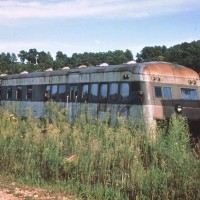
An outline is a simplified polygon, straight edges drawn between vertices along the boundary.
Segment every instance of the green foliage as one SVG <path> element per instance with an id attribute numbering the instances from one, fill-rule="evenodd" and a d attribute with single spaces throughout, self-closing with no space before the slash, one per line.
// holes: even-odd
<path id="1" fill-rule="evenodd" d="M 200 40 L 196 41 L 194 41 L 190 43 L 184 42 L 184 43 L 173 46 L 167 49 L 165 46 L 145 47 L 143 48 L 141 52 L 137 54 L 137 62 L 157 61 L 163 61 L 170 62 L 182 65 L 193 69 L 198 72 L 200 72 Z"/>
<path id="2" fill-rule="evenodd" d="M 94 66 L 99 65 L 106 62 L 110 64 L 119 64 L 133 60 L 133 56 L 130 50 L 126 50 L 125 52 L 118 50 L 111 52 L 111 51 L 103 53 L 102 52 L 98 53 L 88 53 L 86 52 L 82 54 L 73 53 L 72 57 L 66 57 L 68 56 L 60 51 L 56 52 L 56 59 L 54 60 L 49 52 L 45 52 L 43 51 L 39 52 L 35 49 L 30 49 L 28 52 L 21 50 L 18 55 L 21 62 L 17 62 L 17 55 L 8 53 L 7 54 L 3 53 L 0 56 L 0 73 L 6 73 L 8 74 L 19 73 L 23 71 L 33 72 L 38 71 L 43 71 L 46 69 L 51 68 L 55 69 L 60 69 L 66 66 L 73 68 L 79 67 L 81 65 Z"/>
<path id="3" fill-rule="evenodd" d="M 60 51 L 58 51 L 56 55 L 56 59 L 54 64 L 54 68 L 57 69 L 63 68 L 64 66 L 68 66 L 69 64 L 69 59 L 66 54 L 64 54 Z"/>
<path id="4" fill-rule="evenodd" d="M 175 62 L 185 66 L 187 66 L 197 71 L 198 72 L 200 72 L 200 41 L 195 42 L 187 43 L 185 42 L 179 45 L 175 45 L 174 47 L 169 48 L 167 58 L 170 62 Z"/>
<path id="5" fill-rule="evenodd" d="M 0 120 L 0 166 L 2 174 L 8 174 L 27 182 L 36 183 L 46 183 L 53 182 L 63 187 L 70 192 L 76 194 L 81 198 L 86 199 L 200 199 L 200 180 L 199 161 L 195 157 L 190 146 L 190 140 L 187 123 L 184 118 L 172 116 L 167 127 L 165 122 L 158 127 L 157 132 L 158 136 L 156 142 L 152 142 L 147 136 L 143 122 L 134 121 L 133 119 L 126 121 L 121 117 L 115 127 L 111 126 L 107 123 L 92 119 L 89 115 L 82 115 L 72 124 L 67 123 L 67 111 L 50 105 L 50 110 L 46 119 L 42 120 L 33 119 L 30 114 L 26 120 L 18 118 L 11 118 L 8 112 L 2 114 Z"/>
<path id="6" fill-rule="evenodd" d="M 146 61 L 144 62 L 153 61 L 162 61 L 166 60 L 166 56 L 167 50 L 166 46 L 161 46 L 163 47 L 157 46 L 153 47 L 144 47 L 139 55 L 138 53 L 137 56 L 137 62 L 142 62 Z"/>
<path id="7" fill-rule="evenodd" d="M 120 50 L 116 50 L 112 52 L 110 51 L 103 53 L 102 52 L 98 53 L 90 53 L 84 52 L 86 53 L 80 54 L 74 53 L 70 59 L 69 60 L 69 66 L 72 68 L 77 67 L 81 65 L 92 66 L 100 65 L 102 63 L 107 63 L 111 65 L 114 64 L 119 64 L 127 62 L 131 60 L 133 60 L 133 56 L 129 49 L 124 52 Z"/>
<path id="8" fill-rule="evenodd" d="M 42 71 L 50 67 L 54 69 L 60 69 L 66 66 L 71 68 L 75 68 L 81 65 L 94 66 L 99 65 L 102 63 L 114 64 L 118 64 L 125 63 L 131 60 L 133 60 L 133 56 L 130 50 L 127 49 L 125 52 L 121 50 L 110 51 L 106 52 L 102 52 L 96 53 L 86 52 L 82 54 L 80 52 L 79 54 L 75 53 L 70 57 L 69 57 L 61 51 L 57 51 L 55 61 L 49 52 L 39 52 L 35 49 L 29 49 L 29 51 L 27 52 L 23 50 L 19 51 L 18 57 L 21 62 L 17 62 L 17 56 L 13 53 L 11 54 L 2 52 L 0 55 L 0 73 L 6 73 L 10 74 L 15 73 L 19 73 L 25 70 L 31 72 L 38 71 Z M 163 61 L 170 62 L 182 65 L 193 69 L 198 72 L 200 72 L 200 40 L 189 43 L 185 42 L 181 44 L 175 45 L 169 48 L 167 48 L 164 46 L 144 47 L 141 52 L 136 54 L 137 62 L 158 61 Z"/>

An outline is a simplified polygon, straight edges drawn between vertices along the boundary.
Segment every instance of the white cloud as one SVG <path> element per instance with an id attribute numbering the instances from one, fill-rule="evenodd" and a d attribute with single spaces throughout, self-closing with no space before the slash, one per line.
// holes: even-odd
<path id="1" fill-rule="evenodd" d="M 0 1 L 0 20 L 12 19 L 31 18 L 51 18 L 62 17 L 66 18 L 83 17 L 98 17 L 102 18 L 107 17 L 112 18 L 117 17 L 121 18 L 126 17 L 141 17 L 154 15 L 158 15 L 177 12 L 184 12 L 184 11 L 196 9 L 200 7 L 200 0 L 178 0 L 174 1 L 164 0 L 160 1 L 160 0 L 105 0 L 98 1 L 90 0 L 81 0 L 59 1 L 48 1 L 30 0 L 26 1 L 16 0 L 7 0 L 5 1 Z"/>

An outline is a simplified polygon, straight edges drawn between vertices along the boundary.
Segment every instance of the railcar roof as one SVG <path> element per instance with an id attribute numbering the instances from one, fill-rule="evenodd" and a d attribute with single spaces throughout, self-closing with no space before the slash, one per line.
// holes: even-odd
<path id="1" fill-rule="evenodd" d="M 190 68 L 185 67 L 180 65 L 170 63 L 162 62 L 149 62 L 151 63 L 146 63 L 144 68 L 143 69 L 143 73 L 145 74 L 161 76 L 175 77 L 188 78 L 195 79 L 199 79 L 199 74 Z"/>
<path id="2" fill-rule="evenodd" d="M 11 79 L 28 78 L 41 77 L 56 76 L 60 76 L 72 74 L 84 74 L 99 73 L 114 72 L 118 72 L 129 71 L 134 74 L 140 74 L 155 75 L 164 76 L 177 77 L 188 78 L 199 79 L 199 77 L 198 73 L 191 69 L 180 65 L 164 62 L 160 62 L 156 61 L 158 62 L 150 62 L 131 64 L 110 65 L 108 66 L 100 66 L 81 68 L 70 69 L 60 70 L 51 71 L 39 72 L 35 72 L 24 74 L 15 74 L 11 75 L 1 76 L 0 79 Z"/>

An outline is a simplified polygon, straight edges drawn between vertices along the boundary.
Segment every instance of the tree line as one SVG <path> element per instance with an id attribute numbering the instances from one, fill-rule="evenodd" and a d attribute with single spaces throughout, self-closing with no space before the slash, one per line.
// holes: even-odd
<path id="1" fill-rule="evenodd" d="M 98 65 L 102 63 L 115 64 L 119 64 L 127 62 L 134 59 L 132 52 L 128 49 L 124 51 L 120 50 L 111 51 L 105 52 L 94 53 L 90 52 L 86 52 L 82 54 L 75 53 L 70 57 L 61 51 L 57 51 L 56 55 L 54 60 L 50 53 L 42 51 L 40 52 L 35 49 L 30 49 L 27 51 L 21 50 L 17 55 L 14 53 L 8 53 L 2 52 L 0 55 L 0 74 L 4 73 L 9 74 L 19 73 L 23 71 L 33 72 L 34 71 L 42 71 L 48 68 L 52 68 L 55 70 L 60 69 L 66 66 L 71 68 L 75 68 L 81 65 L 94 66 Z M 179 64 L 191 68 L 200 73 L 200 40 L 189 43 L 185 42 L 180 44 L 175 45 L 169 48 L 165 46 L 144 47 L 141 52 L 136 54 L 136 62 L 161 61 L 169 62 Z"/>
<path id="2" fill-rule="evenodd" d="M 50 52 L 43 52 L 45 51 L 38 52 L 37 49 L 29 49 L 28 53 L 27 51 L 21 50 L 18 55 L 11 53 L 0 53 L 0 74 L 4 73 L 9 74 L 19 73 L 23 71 L 33 72 L 34 71 L 42 71 L 48 68 L 52 68 L 55 70 L 60 69 L 66 66 L 71 68 L 75 68 L 81 65 L 92 66 L 100 65 L 101 63 L 118 64 L 124 63 L 128 61 L 133 60 L 133 56 L 131 51 L 127 49 L 126 51 L 118 50 L 105 52 L 95 53 L 90 53 L 84 52 L 86 53 L 80 54 L 75 53 L 70 57 L 60 51 L 56 53 L 55 59 L 51 56 Z"/>
<path id="3" fill-rule="evenodd" d="M 144 47 L 140 53 L 137 53 L 136 58 L 137 56 L 137 62 L 157 61 L 164 61 L 173 63 L 185 66 L 190 68 L 200 73 L 200 40 L 196 41 L 194 41 L 190 43 L 185 42 L 168 48 L 164 46 Z"/>

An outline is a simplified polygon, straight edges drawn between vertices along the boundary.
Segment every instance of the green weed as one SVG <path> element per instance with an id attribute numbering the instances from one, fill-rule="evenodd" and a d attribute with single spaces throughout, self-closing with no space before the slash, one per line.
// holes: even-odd
<path id="1" fill-rule="evenodd" d="M 119 123 L 113 126 L 101 121 L 92 119 L 89 115 L 82 115 L 73 123 L 68 123 L 67 115 L 67 111 L 56 108 L 52 108 L 48 117 L 43 120 L 33 119 L 30 114 L 26 119 L 17 118 L 12 120 L 9 112 L 5 111 L 0 119 L 0 166 L 2 174 L 8 174 L 22 180 L 27 183 L 38 184 L 56 183 L 57 187 L 60 185 L 60 190 L 67 190 L 82 199 L 192 199 L 200 199 L 200 179 L 199 160 L 195 158 L 190 145 L 190 137 L 188 129 L 187 122 L 184 118 L 173 116 L 168 123 L 161 124 L 157 129 L 157 138 L 156 142 L 152 142 L 145 132 L 144 123 L 131 119 L 125 120 L 119 117 Z"/>

